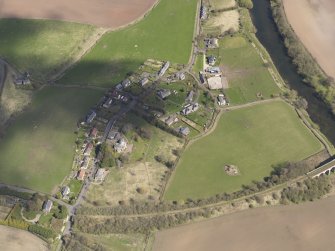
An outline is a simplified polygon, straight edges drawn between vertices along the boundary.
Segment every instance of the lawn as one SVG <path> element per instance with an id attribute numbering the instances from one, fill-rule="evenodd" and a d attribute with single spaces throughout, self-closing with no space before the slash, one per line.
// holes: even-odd
<path id="1" fill-rule="evenodd" d="M 13 184 L 37 190 L 43 192 L 50 192 L 55 186 L 61 182 L 71 169 L 76 136 L 75 133 L 76 125 L 80 118 L 84 116 L 92 105 L 102 96 L 102 92 L 91 90 L 67 88 L 47 87 L 34 94 L 31 105 L 21 114 L 15 119 L 0 142 L 0 168 L 1 172 L 0 181 L 6 183 Z"/>
<path id="2" fill-rule="evenodd" d="M 299 161 L 322 150 L 322 145 L 298 118 L 293 108 L 282 101 L 274 101 L 266 104 L 260 104 L 250 107 L 227 112 L 222 115 L 214 132 L 190 145 L 183 154 L 178 166 L 165 195 L 165 199 L 172 200 L 191 198 L 202 198 L 225 192 L 232 192 L 240 189 L 243 184 L 248 185 L 254 180 L 259 180 L 270 174 L 273 165 L 286 161 Z M 228 176 L 223 169 L 225 165 L 236 165 L 240 172 L 240 176 Z"/>
<path id="3" fill-rule="evenodd" d="M 135 71 L 146 59 L 151 58 L 163 60 L 169 60 L 173 62 L 186 64 L 190 57 L 195 21 L 197 0 L 161 0 L 159 4 L 140 22 L 127 28 L 106 34 L 92 50 L 74 67 L 59 82 L 68 84 L 81 83 L 88 83 L 101 86 L 109 86 L 118 82 L 125 78 L 126 74 Z"/>
<path id="4" fill-rule="evenodd" d="M 21 71 L 28 71 L 34 79 L 43 79 L 48 75 L 53 73 L 71 58 L 79 52 L 81 43 L 89 38 L 94 33 L 95 29 L 93 26 L 67 22 L 58 21 L 38 20 L 1 19 L 0 22 L 0 56 L 16 67 Z"/>
<path id="5" fill-rule="evenodd" d="M 218 51 L 219 61 L 224 67 L 227 76 L 229 81 L 229 88 L 226 92 L 231 104 L 239 104 L 246 103 L 258 100 L 261 96 L 264 98 L 270 98 L 272 94 L 278 94 L 280 90 L 275 83 L 266 67 L 257 52 L 250 43 L 247 42 L 244 37 L 237 36 L 235 37 L 227 37 L 221 41 L 220 48 Z"/>

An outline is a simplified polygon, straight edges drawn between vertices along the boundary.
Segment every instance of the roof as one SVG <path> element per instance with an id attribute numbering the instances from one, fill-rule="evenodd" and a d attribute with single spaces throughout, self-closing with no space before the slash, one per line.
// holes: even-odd
<path id="1" fill-rule="evenodd" d="M 50 210 L 52 207 L 53 206 L 53 202 L 52 201 L 48 199 L 44 204 L 43 206 L 43 210 L 46 211 L 50 211 Z"/>
<path id="2" fill-rule="evenodd" d="M 161 97 L 163 99 L 164 99 L 171 95 L 171 91 L 167 89 L 162 89 L 158 91 L 157 90 L 157 95 Z"/>
<path id="3" fill-rule="evenodd" d="M 86 174 L 86 171 L 84 170 L 80 170 L 77 175 L 77 179 L 79 180 L 83 180 Z"/>
<path id="4" fill-rule="evenodd" d="M 182 135 L 186 136 L 190 133 L 190 129 L 187 127 L 181 127 L 179 130 L 179 131 Z"/>
<path id="5" fill-rule="evenodd" d="M 62 195 L 65 196 L 69 194 L 70 192 L 70 188 L 68 186 L 64 186 L 62 190 Z"/>

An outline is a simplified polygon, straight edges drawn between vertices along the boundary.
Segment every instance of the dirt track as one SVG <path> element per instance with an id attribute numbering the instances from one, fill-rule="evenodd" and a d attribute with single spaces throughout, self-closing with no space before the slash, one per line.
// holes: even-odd
<path id="1" fill-rule="evenodd" d="M 20 250 L 29 251 L 48 251 L 47 244 L 39 238 L 30 233 L 26 231 L 20 230 L 13 228 L 4 226 L 0 226 L 0 250 L 13 251 L 22 251 Z"/>
<path id="2" fill-rule="evenodd" d="M 126 25 L 143 16 L 154 4 L 158 0 L 75 0 L 0 0 L 0 18 L 18 18 L 41 19 L 55 19 L 93 24 L 100 27 L 115 28 Z"/>
<path id="3" fill-rule="evenodd" d="M 296 33 L 304 44 L 327 74 L 335 78 L 335 0 L 284 0 L 284 6 L 288 19 Z"/>
<path id="4" fill-rule="evenodd" d="M 315 250 L 329 251 L 334 250 L 335 244 L 335 240 L 333 237 L 335 221 L 335 197 L 331 197 L 320 201 L 298 205 L 286 206 L 281 206 L 270 208 L 262 208 L 245 211 L 193 224 L 183 226 L 163 231 L 157 233 L 153 249 L 155 251 L 166 251 L 170 250 L 179 251 L 185 250 L 200 251 L 214 250 L 227 251 L 238 251 L 242 250 L 255 251 L 280 251 L 284 250 L 289 251 L 317 251 Z"/>

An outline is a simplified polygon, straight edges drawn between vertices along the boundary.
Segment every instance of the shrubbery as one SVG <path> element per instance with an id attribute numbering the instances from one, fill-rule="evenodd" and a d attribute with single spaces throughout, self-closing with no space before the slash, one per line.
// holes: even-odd
<path id="1" fill-rule="evenodd" d="M 237 0 L 239 6 L 244 8 L 251 9 L 253 8 L 253 4 L 252 0 Z"/>
<path id="2" fill-rule="evenodd" d="M 56 234 L 51 229 L 47 229 L 38 225 L 31 225 L 28 227 L 28 231 L 29 231 L 42 237 L 48 240 L 56 237 Z"/>

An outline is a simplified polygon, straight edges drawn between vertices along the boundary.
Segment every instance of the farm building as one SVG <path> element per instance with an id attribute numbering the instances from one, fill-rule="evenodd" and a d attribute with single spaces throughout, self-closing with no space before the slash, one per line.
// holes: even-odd
<path id="1" fill-rule="evenodd" d="M 197 111 L 199 108 L 199 104 L 197 103 L 192 103 L 194 104 L 189 104 L 185 106 L 183 110 L 181 112 L 182 115 L 188 115 L 192 113 Z"/>
<path id="2" fill-rule="evenodd" d="M 216 61 L 216 57 L 211 55 L 212 56 L 208 56 L 207 59 L 207 63 L 212 66 L 215 65 Z"/>
<path id="3" fill-rule="evenodd" d="M 127 143 L 125 139 L 123 138 L 119 139 L 114 145 L 114 148 L 117 153 L 120 153 L 126 150 L 127 148 Z"/>
<path id="4" fill-rule="evenodd" d="M 87 169 L 88 167 L 89 161 L 89 157 L 85 156 L 82 161 L 80 167 L 82 169 Z"/>
<path id="5" fill-rule="evenodd" d="M 158 75 L 161 77 L 164 75 L 170 66 L 170 62 L 168 61 L 164 63 L 163 67 L 159 70 Z"/>
<path id="6" fill-rule="evenodd" d="M 170 96 L 171 95 L 171 91 L 167 89 L 162 89 L 157 91 L 157 95 L 162 99 L 164 99 Z"/>
<path id="7" fill-rule="evenodd" d="M 84 155 L 87 156 L 89 156 L 91 153 L 93 149 L 93 144 L 89 143 L 86 147 L 84 151 Z"/>
<path id="8" fill-rule="evenodd" d="M 122 81 L 122 83 L 121 83 L 124 89 L 125 88 L 126 88 L 130 86 L 131 85 L 131 81 L 128 79 L 124 79 L 126 80 Z"/>
<path id="9" fill-rule="evenodd" d="M 220 94 L 217 98 L 218 105 L 221 106 L 227 105 L 227 102 L 225 96 L 222 94 Z"/>
<path id="10" fill-rule="evenodd" d="M 52 201 L 48 199 L 48 200 L 44 202 L 43 207 L 43 212 L 48 213 L 51 211 L 53 204 L 53 202 Z"/>
<path id="11" fill-rule="evenodd" d="M 94 120 L 97 115 L 95 111 L 91 111 L 91 112 L 86 118 L 86 123 L 90 123 Z"/>
<path id="12" fill-rule="evenodd" d="M 105 103 L 104 101 L 103 107 L 105 108 L 109 108 L 111 105 L 113 101 L 113 99 L 112 98 L 108 98 L 106 101 Z"/>
<path id="13" fill-rule="evenodd" d="M 77 179 L 83 181 L 85 179 L 86 171 L 85 170 L 82 170 L 78 171 L 77 175 Z"/>
<path id="14" fill-rule="evenodd" d="M 194 102 L 193 101 L 195 93 L 194 90 L 192 90 L 187 94 L 186 101 L 188 103 Z"/>
<path id="15" fill-rule="evenodd" d="M 146 85 L 149 81 L 149 79 L 147 78 L 143 78 L 140 82 L 141 86 L 142 86 Z"/>
<path id="16" fill-rule="evenodd" d="M 221 74 L 221 71 L 219 67 L 207 67 L 205 71 L 211 74 Z"/>
<path id="17" fill-rule="evenodd" d="M 206 47 L 211 49 L 214 48 L 218 48 L 219 46 L 218 39 L 216 38 L 208 38 L 210 39 L 205 39 L 205 41 Z"/>
<path id="18" fill-rule="evenodd" d="M 171 115 L 165 119 L 165 124 L 169 126 L 173 125 L 174 123 L 178 122 L 178 118 L 174 115 Z"/>
<path id="19" fill-rule="evenodd" d="M 31 84 L 30 79 L 29 80 L 30 74 L 26 72 L 25 73 L 19 76 L 14 79 L 14 84 L 17 85 L 27 85 Z"/>
<path id="20" fill-rule="evenodd" d="M 179 133 L 183 135 L 184 136 L 185 136 L 189 135 L 190 131 L 189 127 L 182 127 L 180 128 L 179 129 Z"/>
<path id="21" fill-rule="evenodd" d="M 61 195 L 62 193 L 63 198 L 69 195 L 70 193 L 70 188 L 68 186 L 64 186 L 62 189 Z"/>
<path id="22" fill-rule="evenodd" d="M 183 80 L 186 78 L 185 74 L 182 72 L 178 72 L 175 74 L 175 78 L 182 81 Z"/>
<path id="23" fill-rule="evenodd" d="M 207 7 L 203 5 L 202 5 L 200 9 L 200 19 L 204 20 L 205 19 L 207 18 Z"/>

